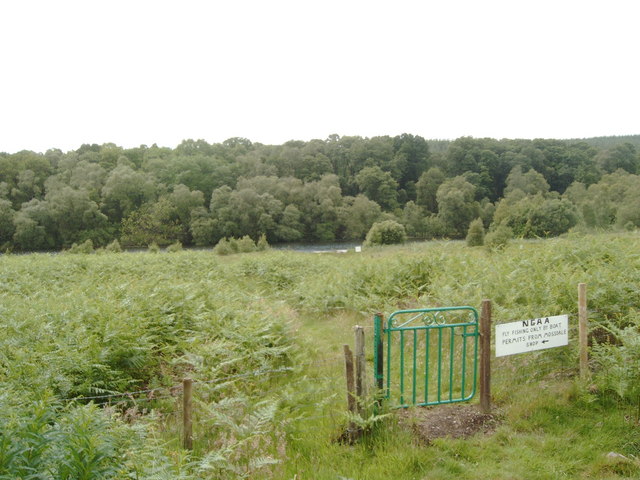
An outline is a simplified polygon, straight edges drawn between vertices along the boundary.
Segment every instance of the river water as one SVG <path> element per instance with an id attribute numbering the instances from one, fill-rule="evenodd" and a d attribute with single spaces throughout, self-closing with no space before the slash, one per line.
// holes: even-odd
<path id="1" fill-rule="evenodd" d="M 303 252 L 316 253 L 334 252 L 346 250 L 349 251 L 355 251 L 355 248 L 361 246 L 363 242 L 333 242 L 331 243 L 315 243 L 311 244 L 307 243 L 298 243 L 276 244 L 270 246 L 274 249 L 281 250 L 290 250 Z"/>

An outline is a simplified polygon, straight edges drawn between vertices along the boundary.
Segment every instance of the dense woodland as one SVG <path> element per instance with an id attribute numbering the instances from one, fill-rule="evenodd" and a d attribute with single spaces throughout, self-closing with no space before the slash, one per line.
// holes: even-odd
<path id="1" fill-rule="evenodd" d="M 118 239 L 125 246 L 165 245 L 179 241 L 184 245 L 213 246 L 225 237 L 266 236 L 269 243 L 362 240 L 374 223 L 391 219 L 403 225 L 408 235 L 415 238 L 464 238 L 471 222 L 480 217 L 486 230 L 508 228 L 511 235 L 527 238 L 559 235 L 575 227 L 604 229 L 640 227 L 640 136 L 606 137 L 582 140 L 518 140 L 462 137 L 453 141 L 431 141 L 409 134 L 368 138 L 332 135 L 325 140 L 289 141 L 282 145 L 264 145 L 242 138 L 232 138 L 216 145 L 200 140 L 186 140 L 174 149 L 154 146 L 125 149 L 113 144 L 83 145 L 74 151 L 0 153 L 0 245 L 3 251 L 28 251 L 61 249 L 90 240 L 97 248 Z"/>

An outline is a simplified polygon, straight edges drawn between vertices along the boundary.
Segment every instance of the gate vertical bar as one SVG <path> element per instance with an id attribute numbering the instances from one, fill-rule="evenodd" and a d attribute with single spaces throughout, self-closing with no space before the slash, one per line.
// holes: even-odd
<path id="1" fill-rule="evenodd" d="M 390 398 L 391 386 L 391 330 L 389 324 L 387 330 L 386 328 L 387 336 L 386 340 L 387 346 L 387 372 L 386 393 L 386 398 Z"/>
<path id="2" fill-rule="evenodd" d="M 400 330 L 400 403 L 404 406 L 404 351 L 405 347 L 404 342 L 404 330 Z"/>
<path id="3" fill-rule="evenodd" d="M 438 371 L 437 394 L 437 401 L 440 402 L 441 400 L 441 391 L 442 357 L 441 353 L 442 349 L 442 329 L 438 327 L 438 366 L 437 364 Z"/>
<path id="4" fill-rule="evenodd" d="M 412 383 L 412 403 L 415 404 L 416 402 L 416 391 L 417 385 L 416 387 L 417 369 L 417 331 L 413 329 L 413 360 Z"/>
<path id="5" fill-rule="evenodd" d="M 429 371 L 429 363 L 430 357 L 429 359 L 430 353 L 429 351 L 430 347 L 430 330 L 426 328 L 425 333 L 426 348 L 425 361 L 425 398 L 424 400 L 425 404 L 428 403 L 428 393 Z"/>
<path id="6" fill-rule="evenodd" d="M 376 313 L 374 317 L 374 383 L 380 393 L 384 386 L 384 362 L 383 364 L 384 349 L 382 337 L 383 329 L 383 320 L 382 314 Z"/>
<path id="7" fill-rule="evenodd" d="M 454 375 L 453 371 L 454 361 L 454 351 L 455 343 L 454 345 L 455 337 L 455 327 L 450 327 L 450 351 L 449 374 L 449 400 L 452 401 L 453 397 L 453 379 Z"/>
<path id="8" fill-rule="evenodd" d="M 467 326 L 465 325 L 463 326 L 462 341 L 462 371 L 461 394 L 461 398 L 465 398 L 466 374 L 466 362 L 467 364 L 466 356 L 467 334 Z"/>

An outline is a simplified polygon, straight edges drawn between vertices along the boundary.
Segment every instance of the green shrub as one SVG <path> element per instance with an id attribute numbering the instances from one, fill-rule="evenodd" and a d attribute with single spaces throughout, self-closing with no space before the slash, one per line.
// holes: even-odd
<path id="1" fill-rule="evenodd" d="M 228 239 L 228 244 L 233 254 L 234 253 L 238 253 L 239 251 L 238 244 L 238 240 L 234 237 L 232 237 Z"/>
<path id="2" fill-rule="evenodd" d="M 158 253 L 160 252 L 160 248 L 156 242 L 152 242 L 148 247 L 148 252 L 153 253 Z"/>
<path id="3" fill-rule="evenodd" d="M 386 221 L 374 223 L 373 225 L 367 234 L 364 244 L 368 246 L 379 245 L 387 245 L 403 243 L 406 241 L 406 232 L 404 226 L 393 220 L 386 220 Z"/>
<path id="4" fill-rule="evenodd" d="M 513 237 L 513 232 L 510 228 L 505 225 L 500 225 L 494 230 L 489 232 L 485 237 L 485 245 L 492 249 L 497 249 L 505 247 Z"/>
<path id="5" fill-rule="evenodd" d="M 91 239 L 87 239 L 86 241 L 79 245 L 74 242 L 68 251 L 68 253 L 75 254 L 89 254 L 94 252 L 93 243 Z"/>
<path id="6" fill-rule="evenodd" d="M 105 247 L 106 252 L 111 253 L 121 253 L 122 251 L 121 245 L 117 239 L 115 239 Z"/>
<path id="7" fill-rule="evenodd" d="M 475 219 L 477 220 L 472 221 L 469 227 L 466 239 L 467 246 L 473 247 L 474 246 L 480 246 L 484 245 L 484 239 L 485 235 L 483 223 L 481 218 Z"/>
<path id="8" fill-rule="evenodd" d="M 235 253 L 231 245 L 230 241 L 226 238 L 222 238 L 216 245 L 213 249 L 213 252 L 219 255 L 228 255 L 234 253 Z"/>
<path id="9" fill-rule="evenodd" d="M 263 233 L 259 238 L 256 247 L 258 251 L 263 251 L 268 249 L 269 245 L 267 241 L 266 235 Z"/>
<path id="10" fill-rule="evenodd" d="M 180 241 L 176 241 L 176 242 L 168 246 L 166 250 L 170 253 L 174 253 L 183 250 L 183 247 L 181 242 Z"/>
<path id="11" fill-rule="evenodd" d="M 249 235 L 245 235 L 245 236 L 238 240 L 237 241 L 237 249 L 238 253 L 247 253 L 256 251 L 256 245 Z"/>
<path id="12" fill-rule="evenodd" d="M 233 237 L 221 239 L 216 245 L 213 250 L 217 255 L 226 255 L 238 253 L 247 253 L 266 250 L 269 246 L 266 240 L 266 237 L 263 233 L 256 245 L 249 235 L 246 235 L 240 239 L 237 239 Z"/>

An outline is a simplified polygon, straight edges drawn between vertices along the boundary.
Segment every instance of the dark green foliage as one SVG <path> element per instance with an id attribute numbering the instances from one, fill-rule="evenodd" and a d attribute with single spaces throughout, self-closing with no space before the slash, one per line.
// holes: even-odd
<path id="1" fill-rule="evenodd" d="M 118 238 L 128 246 L 142 247 L 150 243 L 212 246 L 224 238 L 265 235 L 269 242 L 307 242 L 361 239 L 385 211 L 401 221 L 412 238 L 464 238 L 471 220 L 480 216 L 489 228 L 494 206 L 519 191 L 528 196 L 539 194 L 548 199 L 567 193 L 566 198 L 577 206 L 578 221 L 588 228 L 623 228 L 629 221 L 637 225 L 636 200 L 624 198 L 635 188 L 628 185 L 640 167 L 637 136 L 590 139 L 582 141 L 548 140 L 501 140 L 465 137 L 450 141 L 428 141 L 407 133 L 396 136 L 363 137 L 330 135 L 326 140 L 291 141 L 281 145 L 261 145 L 239 137 L 217 144 L 188 139 L 174 149 L 153 146 L 124 149 L 113 144 L 85 145 L 74 151 L 49 150 L 45 155 L 27 151 L 0 155 L 0 247 L 24 251 L 63 249 L 90 239 L 99 248 Z M 558 205 L 548 204 L 539 213 L 558 216 Z M 546 236 L 565 228 L 547 224 L 540 229 Z M 524 235 L 524 226 L 512 225 L 517 235 Z M 579 197 L 577 185 L 582 185 L 585 194 Z M 541 235 L 534 227 L 528 235 Z"/>
<path id="2" fill-rule="evenodd" d="M 365 167 L 358 173 L 355 179 L 360 191 L 370 199 L 378 204 L 385 209 L 390 210 L 397 206 L 397 196 L 398 184 L 393 178 L 389 172 L 385 172 L 379 166 L 373 167 Z"/>
<path id="3" fill-rule="evenodd" d="M 139 209 L 134 211 L 122 221 L 122 243 L 126 246 L 138 246 L 153 243 L 164 246 L 172 243 L 183 237 L 183 227 L 180 222 L 176 209 L 167 198 L 164 198 L 155 203 L 148 203 L 144 205 Z"/>
<path id="4" fill-rule="evenodd" d="M 446 235 L 456 238 L 463 238 L 471 221 L 479 216 L 480 211 L 479 204 L 475 199 L 476 187 L 470 183 L 462 176 L 458 176 L 444 182 L 438 189 L 436 197 L 438 205 L 438 216 L 445 228 Z"/>
<path id="5" fill-rule="evenodd" d="M 10 201 L 0 198 L 0 244 L 11 241 L 15 230 L 14 220 L 16 213 L 13 209 Z"/>
<path id="6" fill-rule="evenodd" d="M 545 198 L 540 194 L 533 196 L 526 196 L 522 193 L 520 197 L 513 195 L 502 200 L 498 206 L 494 218 L 495 225 L 505 225 L 512 229 L 515 235 L 526 238 L 556 236 L 566 232 L 577 224 L 579 218 L 577 209 L 573 203 L 566 199 L 552 198 Z"/>
<path id="7" fill-rule="evenodd" d="M 437 209 L 438 207 L 436 197 L 437 191 L 439 187 L 446 179 L 445 175 L 442 170 L 436 167 L 435 166 L 422 174 L 416 184 L 416 203 L 424 207 L 428 211 L 432 213 L 437 213 Z"/>
<path id="8" fill-rule="evenodd" d="M 471 247 L 484 245 L 484 228 L 482 219 L 479 218 L 473 221 L 472 221 L 469 227 L 466 238 L 466 244 Z"/>
<path id="9" fill-rule="evenodd" d="M 387 245 L 403 243 L 406 241 L 406 232 L 404 226 L 392 220 L 386 220 L 386 221 L 374 223 L 366 236 L 365 245 L 371 246 L 380 245 Z"/>
<path id="10" fill-rule="evenodd" d="M 621 169 L 629 173 L 635 174 L 638 173 L 638 167 L 639 161 L 638 152 L 635 146 L 630 143 L 624 143 L 606 151 L 600 156 L 600 164 L 603 171 L 607 173 L 612 173 L 619 169 Z"/>

